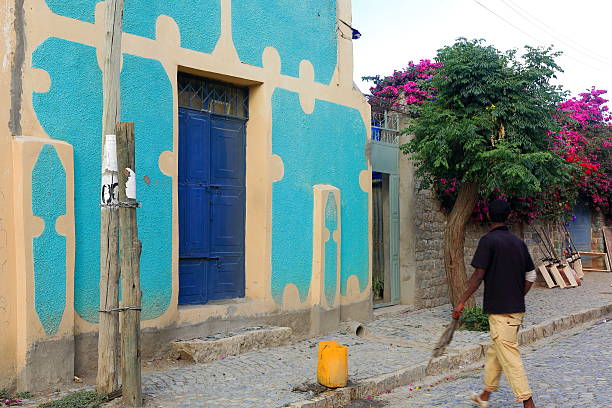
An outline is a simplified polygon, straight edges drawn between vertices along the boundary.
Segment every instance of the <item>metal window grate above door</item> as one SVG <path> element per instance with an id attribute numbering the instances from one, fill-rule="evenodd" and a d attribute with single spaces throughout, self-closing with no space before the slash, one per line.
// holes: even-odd
<path id="1" fill-rule="evenodd" d="M 214 114 L 244 119 L 248 119 L 248 88 L 244 87 L 238 87 L 234 85 L 218 81 L 211 80 L 183 73 L 179 73 L 178 78 L 178 101 L 179 107 L 191 109 Z"/>

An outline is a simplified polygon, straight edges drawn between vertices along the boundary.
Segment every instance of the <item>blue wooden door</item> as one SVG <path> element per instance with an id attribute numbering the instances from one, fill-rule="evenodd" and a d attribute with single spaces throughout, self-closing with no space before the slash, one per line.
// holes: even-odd
<path id="1" fill-rule="evenodd" d="M 573 212 L 575 218 L 569 223 L 568 228 L 574 243 L 579 251 L 591 251 L 591 216 L 589 208 L 583 204 L 579 204 L 574 207 Z"/>
<path id="2" fill-rule="evenodd" d="M 245 285 L 244 276 L 245 178 L 245 120 L 218 116 L 179 107 L 179 300 L 179 304 L 202 304 L 209 301 L 243 297 Z"/>

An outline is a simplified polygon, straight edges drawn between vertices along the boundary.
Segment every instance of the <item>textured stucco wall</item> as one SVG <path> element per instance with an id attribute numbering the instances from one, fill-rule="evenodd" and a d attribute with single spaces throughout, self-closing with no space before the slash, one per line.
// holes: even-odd
<path id="1" fill-rule="evenodd" d="M 334 235 L 338 228 L 338 219 L 339 215 L 337 203 L 337 197 L 335 192 L 329 192 L 325 207 L 325 224 L 329 237 L 325 243 L 324 291 L 328 305 L 333 305 L 336 297 L 337 285 L 338 255 L 338 238 Z"/>
<path id="2" fill-rule="evenodd" d="M 284 166 L 285 176 L 275 184 L 273 196 L 272 263 L 271 292 L 277 303 L 282 303 L 286 284 L 296 285 L 302 303 L 308 294 L 312 251 L 312 240 L 304 239 L 292 244 L 301 247 L 301 251 L 288 251 L 285 236 L 303 228 L 298 237 L 312 237 L 312 228 L 307 228 L 312 210 L 312 194 L 305 194 L 307 187 L 319 183 L 346 186 L 344 207 L 350 222 L 346 223 L 345 233 L 354 238 L 342 249 L 358 256 L 341 257 L 342 267 L 341 293 L 345 296 L 348 277 L 355 275 L 361 293 L 368 286 L 368 210 L 367 191 L 361 189 L 361 172 L 368 168 L 364 154 L 366 131 L 361 111 L 332 102 L 320 101 L 294 93 L 289 104 L 277 102 L 291 92 L 277 89 L 272 98 L 273 150 Z M 95 204 L 97 180 L 86 175 L 95 173 L 100 153 L 97 141 L 101 130 L 101 72 L 96 59 L 96 47 L 80 42 L 76 36 L 75 41 L 50 37 L 37 46 L 32 55 L 32 67 L 47 72 L 51 86 L 44 92 L 34 92 L 32 102 L 38 122 L 49 136 L 66 141 L 75 146 L 76 229 L 78 237 L 76 253 L 76 310 L 84 321 L 97 322 L 99 266 L 99 226 L 91 222 L 97 215 Z M 155 164 L 163 152 L 172 150 L 172 129 L 176 130 L 172 109 L 171 78 L 154 59 L 147 59 L 125 53 L 122 74 L 122 121 L 136 121 L 138 171 L 154 181 L 146 184 L 139 177 L 139 195 L 144 203 L 156 203 L 139 209 L 140 235 L 143 245 L 143 318 L 153 319 L 162 315 L 167 309 L 172 291 L 169 240 L 159 240 L 159 236 L 171 236 L 171 184 Z M 274 7 L 254 0 L 250 3 L 231 2 L 231 32 L 238 59 L 256 66 L 264 66 L 265 52 L 273 47 L 280 57 L 280 73 L 326 83 L 330 81 L 338 63 L 338 42 L 336 30 L 337 5 L 335 1 L 317 2 L 293 2 L 282 7 Z M 199 1 L 196 12 L 189 13 L 181 4 L 128 2 L 124 18 L 124 32 L 153 39 L 157 16 L 170 17 L 177 25 L 181 47 L 205 53 L 212 52 L 220 39 L 222 28 L 221 3 L 217 0 Z M 96 22 L 96 1 L 61 2 L 45 0 L 52 13 L 89 23 Z M 281 218 L 286 204 L 301 206 L 298 217 Z M 347 141 L 347 145 L 334 143 L 321 150 L 327 137 Z M 304 192 L 300 200 L 287 200 L 293 192 Z M 199 17 L 203 10 L 208 10 L 205 25 Z M 302 145 L 311 149 L 297 148 L 296 140 L 309 141 Z M 297 173 L 298 167 L 302 170 L 294 181 L 286 176 Z M 75 101 L 79 101 L 82 109 L 71 109 Z M 143 108 L 141 100 L 156 101 Z M 310 33 L 306 36 L 294 27 L 301 27 Z M 291 132 L 299 129 L 302 137 L 296 138 Z M 341 171 L 347 171 L 351 178 L 342 177 Z M 308 104 L 316 105 L 313 112 L 308 111 Z"/>
<path id="3" fill-rule="evenodd" d="M 0 282 L 4 282 L 0 287 L 0 334 L 0 373 L 4 373 L 0 378 L 0 389 L 10 389 L 14 384 L 16 372 L 16 326 L 17 322 L 16 315 L 16 279 L 14 271 L 14 246 L 13 213 L 11 204 L 12 200 L 12 166 L 6 164 L 11 162 L 12 150 L 8 134 L 0 135 L 0 163 L 4 163 L 0 168 Z"/>
<path id="4" fill-rule="evenodd" d="M 16 383 L 20 389 L 37 390 L 49 384 L 55 384 L 73 375 L 74 325 L 74 275 L 74 211 L 72 147 L 66 143 L 48 138 L 27 137 L 17 136 L 12 141 L 13 186 L 14 257 L 15 297 L 14 309 L 15 333 L 15 361 Z M 51 350 L 60 351 L 54 354 Z"/>
<path id="5" fill-rule="evenodd" d="M 242 0 L 232 2 L 233 27 L 234 41 L 240 59 L 248 64 L 262 66 L 262 52 L 267 47 L 274 47 L 282 57 L 281 72 L 286 75 L 299 76 L 299 65 L 302 60 L 309 60 L 314 68 L 316 81 L 327 84 L 331 81 L 337 59 L 337 16 L 335 0 L 292 0 L 284 1 L 281 7 L 272 4 L 267 0 Z"/>
<path id="6" fill-rule="evenodd" d="M 360 173 L 368 168 L 364 154 L 366 129 L 359 111 L 323 101 L 317 101 L 313 113 L 305 114 L 300 107 L 298 94 L 278 89 L 272 99 L 273 110 L 272 151 L 282 159 L 284 164 L 284 178 L 273 185 L 272 226 L 273 235 L 272 248 L 272 294 L 280 303 L 286 284 L 296 285 L 302 301 L 306 298 L 310 284 L 312 257 L 312 240 L 297 238 L 311 236 L 313 199 L 311 187 L 316 184 L 328 184 L 339 188 L 342 193 L 342 209 L 343 219 L 341 269 L 341 293 L 345 296 L 348 278 L 352 275 L 357 276 L 361 292 L 368 286 L 368 197 L 359 184 Z M 346 143 L 332 143 L 336 140 L 344 140 Z"/>
<path id="7" fill-rule="evenodd" d="M 0 23 L 3 27 L 0 31 L 0 96 L 0 105 L 4 107 L 0 111 L 0 283 L 0 334 L 0 389 L 9 389 L 14 386 L 16 378 L 16 357 L 17 349 L 16 332 L 17 328 L 16 309 L 16 292 L 14 223 L 12 181 L 13 174 L 12 163 L 12 116 L 15 99 L 13 91 L 13 83 L 11 74 L 15 69 L 13 62 L 15 47 L 15 34 L 14 25 L 15 19 L 12 2 L 6 1 L 0 13 Z"/>
<path id="8" fill-rule="evenodd" d="M 171 17 L 176 23 L 181 33 L 181 46 L 197 51 L 208 53 L 212 52 L 220 36 L 221 20 L 220 0 L 127 0 L 125 3 L 123 28 L 125 32 L 153 39 L 155 38 L 155 25 L 158 17 L 162 15 Z M 103 0 L 45 0 L 49 8 L 56 14 L 91 23 L 95 23 L 95 7 Z"/>
<path id="9" fill-rule="evenodd" d="M 37 48 L 32 57 L 33 68 L 45 69 L 51 79 L 51 87 L 48 92 L 34 94 L 33 101 L 38 120 L 49 136 L 72 143 L 75 150 L 75 222 L 77 233 L 75 292 L 75 307 L 81 317 L 90 322 L 98 322 L 99 283 L 100 224 L 94 221 L 99 217 L 99 180 L 95 175 L 99 172 L 101 151 L 100 147 L 102 100 L 102 74 L 96 59 L 96 51 L 93 47 L 52 37 Z M 137 171 L 140 176 L 137 180 L 138 199 L 151 205 L 145 205 L 138 211 L 139 237 L 143 244 L 141 285 L 143 292 L 143 319 L 158 318 L 167 309 L 171 294 L 171 223 L 172 187 L 170 179 L 160 171 L 157 161 L 163 152 L 172 149 L 172 89 L 166 75 L 159 62 L 125 54 L 122 75 L 122 121 L 135 121 Z M 144 100 L 154 102 L 144 107 L 140 102 Z M 76 101 L 81 105 L 81 109 L 73 109 Z M 145 183 L 144 175 L 151 182 Z M 160 234 L 168 239 L 159 239 Z"/>
<path id="10" fill-rule="evenodd" d="M 140 238 L 143 243 L 141 274 L 143 294 L 143 327 L 149 331 L 164 330 L 164 339 L 171 339 L 174 327 L 224 328 L 224 321 L 240 322 L 286 315 L 309 315 L 323 331 L 340 318 L 370 317 L 370 172 L 364 149 L 369 136 L 369 107 L 352 83 L 352 46 L 347 29 L 338 34 L 336 18 L 351 22 L 350 0 L 288 1 L 280 6 L 254 0 L 126 1 L 121 82 L 122 120 L 136 122 L 136 135 Z M 11 131 L 2 129 L 0 141 L 18 150 L 0 149 L 15 165 L 16 177 L 5 174 L 10 189 L 20 186 L 18 215 L 2 209 L 2 195 L 15 202 L 0 182 L 0 209 L 16 238 L 15 276 L 24 277 L 14 289 L 24 297 L 2 303 L 4 287 L 0 291 L 0 324 L 13 325 L 10 304 L 24 320 L 8 343 L 15 346 L 15 370 L 23 384 L 36 380 L 37 367 L 41 384 L 62 375 L 70 379 L 71 366 L 48 360 L 62 369 L 56 375 L 31 361 L 41 357 L 32 350 L 75 350 L 73 338 L 76 334 L 77 367 L 86 367 L 94 350 L 99 297 L 99 183 L 102 100 L 102 56 L 104 52 L 105 3 L 97 0 L 22 0 L 22 71 L 16 78 L 10 62 L 0 74 L 2 84 L 12 84 L 19 92 L 0 95 L 15 109 L 1 114 L 7 124 L 16 117 L 19 140 L 11 142 Z M 178 128 L 177 73 L 181 71 L 250 86 L 250 116 L 247 129 L 246 299 L 191 308 L 178 308 L 178 211 L 177 158 Z M 65 172 L 65 184 L 44 182 L 50 173 L 60 173 Z M 13 15 L 1 9 L 2 20 L 13 23 Z M 10 348 L 3 348 L 2 364 L 9 360 Z M 0 229 L 0 274 L 2 270 L 2 238 Z M 63 193 L 66 208 L 58 204 Z M 335 318 L 325 319 L 332 308 Z M 44 202 L 48 195 L 58 201 Z M 325 202 L 314 203 L 316 195 Z"/>
<path id="11" fill-rule="evenodd" d="M 66 237 L 58 233 L 56 229 L 56 222 L 58 218 L 66 213 L 66 174 L 54 147 L 50 145 L 44 145 L 32 170 L 32 214 L 42 219 L 44 223 L 44 231 L 38 236 L 33 238 L 32 248 L 34 263 L 34 294 L 35 308 L 41 323 L 47 335 L 52 336 L 57 332 L 63 316 L 66 304 Z"/>

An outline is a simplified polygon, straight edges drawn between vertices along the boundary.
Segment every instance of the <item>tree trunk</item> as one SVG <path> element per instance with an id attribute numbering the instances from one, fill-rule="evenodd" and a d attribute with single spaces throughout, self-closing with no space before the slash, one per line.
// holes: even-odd
<path id="1" fill-rule="evenodd" d="M 457 199 L 449 216 L 446 228 L 444 247 L 444 260 L 448 284 L 450 301 L 455 307 L 467 286 L 467 278 L 464 257 L 465 229 L 478 199 L 479 186 L 474 183 L 462 183 L 459 192 Z M 466 302 L 466 306 L 474 306 L 474 301 L 473 296 Z"/>

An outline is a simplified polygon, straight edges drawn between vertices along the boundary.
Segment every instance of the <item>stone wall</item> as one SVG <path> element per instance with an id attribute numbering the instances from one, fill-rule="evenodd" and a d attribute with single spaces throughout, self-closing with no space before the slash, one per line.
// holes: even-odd
<path id="1" fill-rule="evenodd" d="M 605 244 L 604 239 L 602 232 L 602 227 L 605 226 L 605 220 L 603 214 L 594 212 L 592 215 L 592 228 L 591 232 L 592 236 L 592 251 L 597 252 L 604 252 L 605 248 Z"/>
<path id="2" fill-rule="evenodd" d="M 591 250 L 594 252 L 606 252 L 605 243 L 602 231 L 602 227 L 605 226 L 605 218 L 601 212 L 593 212 L 591 218 L 592 225 L 591 234 Z M 606 265 L 604 259 L 601 257 L 593 257 L 591 263 L 591 267 L 599 269 L 605 269 Z"/>
<path id="3" fill-rule="evenodd" d="M 448 289 L 444 267 L 443 255 L 444 233 L 446 217 L 440 209 L 438 202 L 429 190 L 416 192 L 415 205 L 415 230 L 416 234 L 415 249 L 415 298 L 414 307 L 419 308 L 428 308 L 438 306 L 449 302 Z"/>
<path id="4" fill-rule="evenodd" d="M 446 215 L 441 209 L 438 202 L 429 190 L 415 192 L 415 228 L 416 232 L 415 249 L 415 280 L 414 303 L 415 308 L 429 308 L 449 303 L 448 289 L 443 257 L 444 231 L 446 224 Z M 465 254 L 466 271 L 469 277 L 473 271 L 470 263 L 481 237 L 488 232 L 488 226 L 476 223 L 470 223 L 466 229 L 466 233 L 464 250 Z M 516 225 L 512 227 L 513 233 L 524 239 L 528 246 L 536 266 L 544 256 L 538 244 L 538 237 L 533 225 Z M 553 235 L 552 240 L 559 242 L 559 236 Z M 539 228 L 540 224 L 534 224 Z M 482 292 L 481 288 L 477 295 Z M 538 279 L 543 281 L 539 275 Z"/>
<path id="5" fill-rule="evenodd" d="M 444 234 L 447 217 L 432 192 L 427 190 L 419 191 L 415 173 L 414 163 L 405 155 L 399 152 L 400 184 L 400 285 L 401 303 L 410 305 L 417 309 L 435 307 L 449 302 L 448 289 L 443 256 Z M 558 232 L 553 232 L 553 226 L 542 223 L 536 223 L 532 225 L 520 224 L 512 226 L 512 232 L 526 241 L 536 267 L 547 255 L 535 229 L 546 229 L 550 238 L 555 242 L 557 253 L 561 255 L 560 242 L 562 237 Z M 466 271 L 469 277 L 473 271 L 470 263 L 480 239 L 488 230 L 488 226 L 471 222 L 467 227 L 464 248 L 465 253 Z M 601 228 L 604 224 L 603 217 L 593 213 L 592 228 L 592 251 L 603 251 L 604 247 Z M 400 145 L 410 141 L 410 135 L 405 134 L 400 137 Z M 408 125 L 407 117 L 401 116 L 401 127 L 405 129 Z M 538 273 L 538 282 L 545 286 L 543 279 Z"/>

